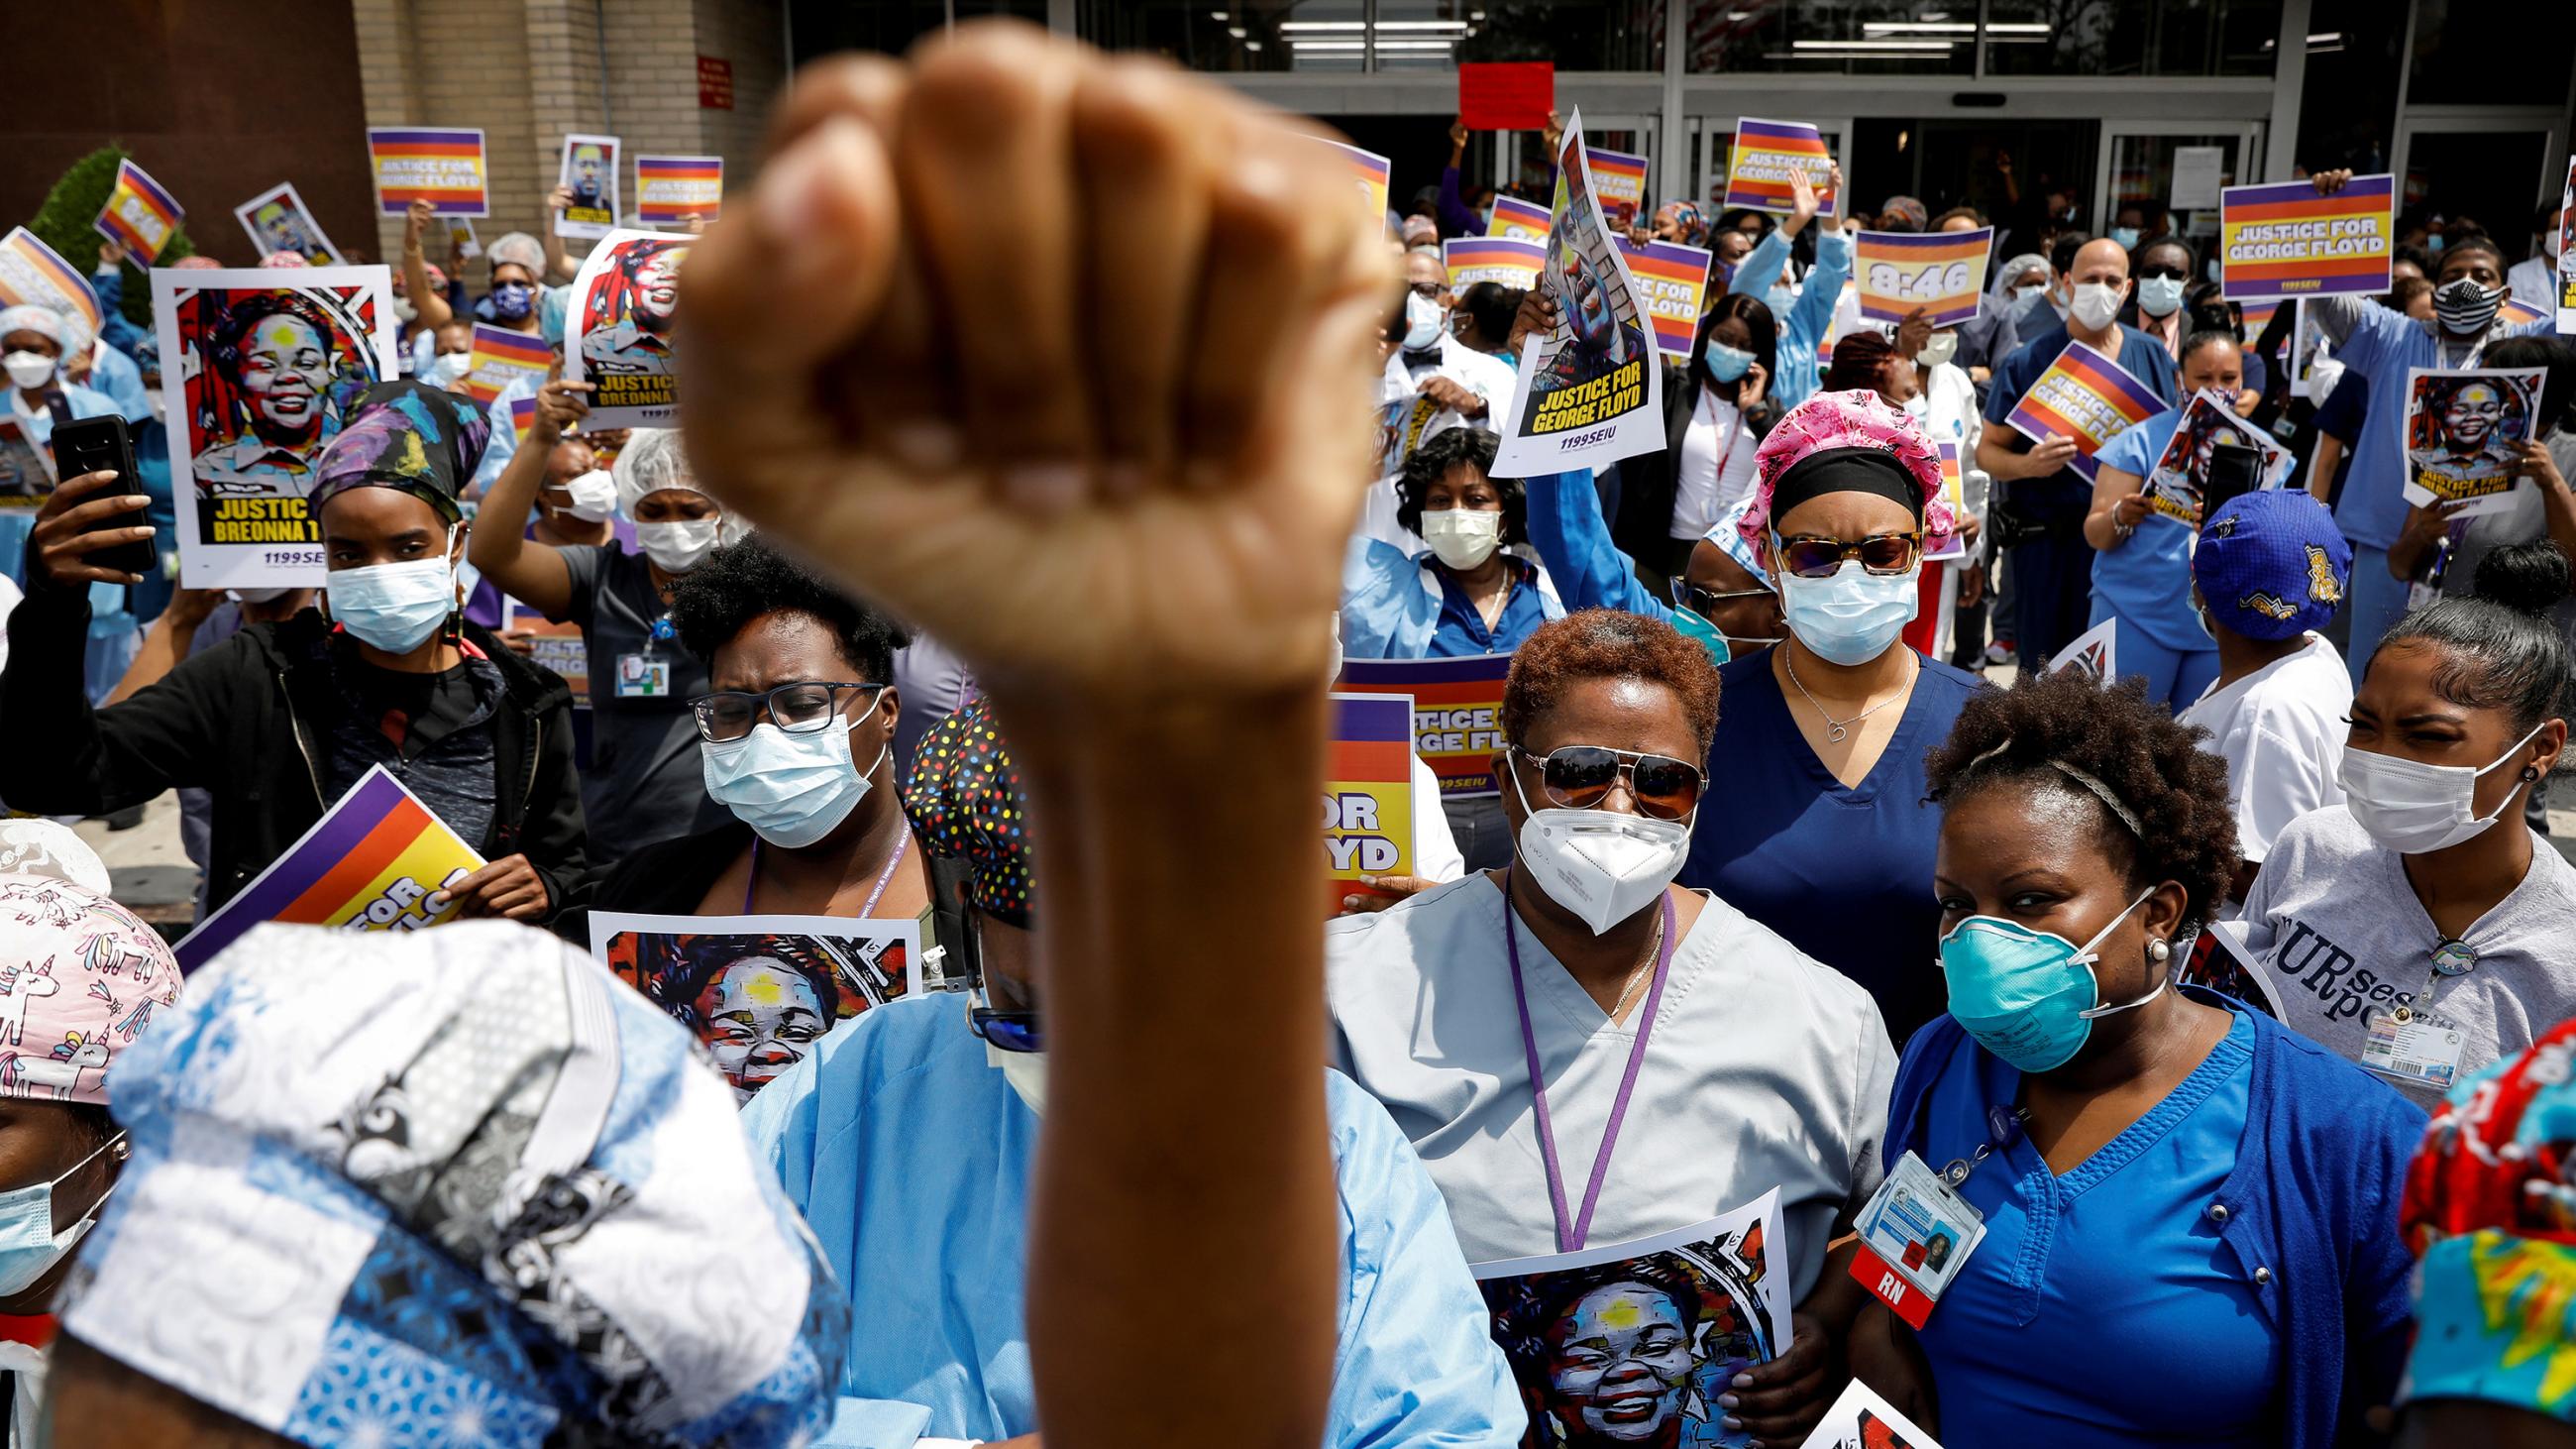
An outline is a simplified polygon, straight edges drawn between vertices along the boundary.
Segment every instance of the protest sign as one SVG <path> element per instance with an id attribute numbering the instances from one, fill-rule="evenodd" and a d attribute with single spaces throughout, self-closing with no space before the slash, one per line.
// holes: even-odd
<path id="1" fill-rule="evenodd" d="M 1918 308 L 1926 309 L 1933 326 L 1949 326 L 1973 320 L 1979 313 L 1993 237 L 1991 226 L 1957 233 L 1856 233 L 1854 271 L 1861 318 L 1899 323 Z"/>
<path id="2" fill-rule="evenodd" d="M 2552 313 L 2508 295 L 2499 306 L 2498 321 L 2507 326 L 2518 326 L 2552 317 Z"/>
<path id="3" fill-rule="evenodd" d="M 416 199 L 430 202 L 433 214 L 474 217 L 487 215 L 484 131 L 470 128 L 369 128 L 367 136 L 380 215 L 403 215 Z"/>
<path id="4" fill-rule="evenodd" d="M 1865 1383 L 1855 1377 L 1845 1388 L 1798 1449 L 1942 1449 L 1938 1443 Z"/>
<path id="5" fill-rule="evenodd" d="M 593 911 L 589 920 L 592 951 L 613 973 L 691 1030 L 742 1102 L 797 1063 L 836 1023 L 892 1000 L 921 993 L 921 932 L 918 920 L 788 914 L 678 915 Z"/>
<path id="6" fill-rule="evenodd" d="M 1554 68 L 1552 62 L 1462 63 L 1458 64 L 1458 121 L 1470 130 L 1543 130 L 1554 104 Z"/>
<path id="7" fill-rule="evenodd" d="M 488 406 L 515 381 L 525 376 L 541 387 L 552 364 L 552 350 L 540 333 L 522 332 L 479 321 L 473 326 L 473 337 L 465 381 L 468 394 L 478 403 Z"/>
<path id="8" fill-rule="evenodd" d="M 282 183 L 233 209 L 238 222 L 253 242 L 257 259 L 280 251 L 303 255 L 311 266 L 343 266 L 342 259 L 291 183 Z"/>
<path id="9" fill-rule="evenodd" d="M 459 217 L 451 217 L 446 219 L 450 247 L 460 259 L 470 260 L 481 257 L 482 250 L 470 219 Z"/>
<path id="10" fill-rule="evenodd" d="M 1517 477 L 1606 464 L 1618 458 L 1663 449 L 1662 370 L 1649 339 L 1650 320 L 1592 190 L 1578 113 L 1568 120 L 1559 154 L 1545 265 L 1540 282 L 1557 304 L 1558 322 L 1544 334 L 1532 333 L 1520 352 L 1515 391 L 1493 470 L 1500 476 Z"/>
<path id="11" fill-rule="evenodd" d="M 5 411 L 0 411 L 0 510 L 36 511 L 53 491 L 55 481 L 50 450 L 36 445 L 21 420 Z M 26 531 L 20 528 L 16 535 L 23 539 Z"/>
<path id="12" fill-rule="evenodd" d="M 2308 180 L 2224 188 L 2221 199 L 2220 252 L 2223 296 L 2235 301 L 2312 295 L 2385 293 L 2389 289 L 2393 251 L 2393 177 L 2385 174 L 2355 178 L 2334 195 L 2320 195 Z"/>
<path id="13" fill-rule="evenodd" d="M 2152 520 L 2167 520 L 2197 530 L 2202 523 L 2212 452 L 2221 443 L 2254 448 L 2263 455 L 2260 488 L 2279 488 L 2294 462 L 2294 456 L 2263 427 L 2237 415 L 2228 398 L 2205 388 L 2187 399 L 2174 435 L 2143 482 Z"/>
<path id="14" fill-rule="evenodd" d="M 511 402 L 510 411 L 514 440 L 524 443 L 536 415 L 537 399 L 532 395 L 514 398 Z"/>
<path id="15" fill-rule="evenodd" d="M 2304 300 L 2289 303 L 2295 309 L 2291 331 L 2290 392 L 2293 397 L 2321 403 L 2325 396 L 2314 387 L 2314 377 L 2319 363 L 2331 359 L 2332 347 L 2319 323 L 2311 315 Z"/>
<path id="16" fill-rule="evenodd" d="M 2456 518 L 2495 512 L 2509 506 L 2509 493 L 2528 482 L 2518 475 L 2513 446 L 2536 435 L 2540 388 L 2547 369 L 2415 369 L 2409 369 L 2406 418 L 2407 478 L 2403 493 L 2409 504 L 2427 508 L 2443 503 L 2464 503 L 2452 516 Z"/>
<path id="17" fill-rule="evenodd" d="M 2251 353 L 2283 301 L 2276 298 L 2239 303 L 2241 352 Z"/>
<path id="18" fill-rule="evenodd" d="M 1957 441 L 1944 440 L 1934 444 L 1940 459 L 1943 497 L 1949 504 L 1954 520 L 1963 520 L 1969 517 L 1964 494 L 1964 474 Z M 1923 557 L 1928 563 L 1965 556 L 1967 542 L 1955 528 L 1939 550 L 1927 550 Z"/>
<path id="19" fill-rule="evenodd" d="M 1693 352 L 1712 255 L 1707 249 L 1657 241 L 1637 245 L 1619 237 L 1617 245 L 1629 269 L 1654 330 L 1658 346 L 1666 357 L 1685 364 Z"/>
<path id="20" fill-rule="evenodd" d="M 1500 724 L 1501 702 L 1512 656 L 1506 654 L 1419 659 L 1346 659 L 1335 689 L 1343 692 L 1408 695 L 1413 701 L 1413 747 L 1438 777 L 1443 801 L 1492 796 L 1499 792 L 1490 772 L 1492 756 L 1507 743 Z"/>
<path id="21" fill-rule="evenodd" d="M 1448 274 L 1449 289 L 1455 294 L 1479 282 L 1490 281 L 1524 291 L 1534 286 L 1546 252 L 1541 242 L 1494 237 L 1448 239 L 1442 243 L 1443 258 Z"/>
<path id="22" fill-rule="evenodd" d="M 151 274 L 171 455 L 183 587 L 319 586 L 325 573 L 319 530 L 305 503 L 315 464 L 360 393 L 398 375 L 389 270 L 381 266 L 292 269 L 156 270 Z"/>
<path id="23" fill-rule="evenodd" d="M 101 317 L 95 293 L 77 270 L 29 229 L 21 225 L 0 239 L 0 306 L 32 305 L 45 307 L 64 317 L 74 334 L 65 338 L 65 353 L 85 352 L 97 338 Z"/>
<path id="24" fill-rule="evenodd" d="M 1492 215 L 1488 222 L 1487 236 L 1545 243 L 1549 233 L 1549 214 L 1545 207 L 1513 197 L 1498 195 L 1494 198 Z"/>
<path id="25" fill-rule="evenodd" d="M 131 159 L 122 159 L 108 198 L 94 222 L 94 229 L 105 238 L 123 245 L 136 266 L 149 269 L 184 218 L 184 211 L 167 191 Z"/>
<path id="26" fill-rule="evenodd" d="M 482 857 L 381 766 L 372 766 L 316 823 L 252 881 L 178 943 L 173 952 L 184 971 L 193 971 L 252 927 L 270 922 L 367 930 L 413 930 L 450 919 L 459 907 L 455 901 L 434 902 L 432 896 L 486 864 Z"/>
<path id="27" fill-rule="evenodd" d="M 558 185 L 572 192 L 568 205 L 555 216 L 554 229 L 556 236 L 571 239 L 598 240 L 609 236 L 617 227 L 619 208 L 619 139 L 614 136 L 574 133 L 565 136 L 559 164 Z"/>
<path id="28" fill-rule="evenodd" d="M 1379 437 L 1375 476 L 1391 482 L 1410 455 L 1439 430 L 1432 427 L 1447 410 L 1439 401 L 1419 392 L 1409 392 L 1391 397 L 1378 408 Z M 1387 503 L 1390 521 L 1395 503 Z M 1451 427 L 1461 425 L 1453 416 Z"/>
<path id="29" fill-rule="evenodd" d="M 590 708 L 588 656 L 586 642 L 576 620 L 553 621 L 525 610 L 505 599 L 504 632 L 528 635 L 530 644 L 529 661 L 560 676 L 571 691 L 574 708 Z"/>
<path id="30" fill-rule="evenodd" d="M 2223 993 L 2276 1018 L 2283 998 L 2274 979 L 2245 943 L 2245 922 L 2212 922 L 2201 931 L 2177 975 L 2177 985 L 2198 986 Z M 2309 545 L 2312 554 L 2323 553 L 2316 545 Z"/>
<path id="31" fill-rule="evenodd" d="M 2165 410 L 2166 404 L 2144 383 L 2124 370 L 2112 357 L 2080 342 L 2070 341 L 2047 370 L 2034 381 L 2005 421 L 2036 443 L 2054 436 L 2072 439 L 2078 452 L 2071 466 L 2089 481 L 2097 475 L 2096 452 L 2121 431 Z"/>
<path id="32" fill-rule="evenodd" d="M 564 379 L 593 384 L 588 425 L 603 429 L 674 425 L 677 417 L 673 330 L 681 265 L 693 238 L 619 229 L 610 233 L 580 267 L 568 305 L 572 331 L 564 358 Z"/>
<path id="33" fill-rule="evenodd" d="M 2557 232 L 2560 244 L 2554 272 L 2557 291 L 2555 331 L 2564 334 L 2576 331 L 2576 246 L 2569 245 L 2576 240 L 2576 158 L 2571 158 L 2565 185 L 2562 190 L 2562 205 L 2557 223 Z"/>
<path id="34" fill-rule="evenodd" d="M 1364 200 L 1366 211 L 1373 227 L 1382 229 L 1388 206 L 1390 163 L 1388 158 L 1339 142 L 1325 140 L 1320 142 L 1337 152 Z"/>
<path id="35" fill-rule="evenodd" d="M 723 185 L 723 159 L 718 156 L 637 156 L 637 219 L 646 226 L 684 225 L 692 215 L 709 224 L 719 218 Z"/>
<path id="36" fill-rule="evenodd" d="M 1592 178 L 1592 191 L 1605 220 L 1613 231 L 1623 233 L 1634 223 L 1643 202 L 1646 186 L 1647 157 L 1598 149 L 1589 149 L 1586 154 L 1586 162 Z"/>
<path id="37" fill-rule="evenodd" d="M 2092 627 L 2056 653 L 2047 666 L 2048 673 L 2071 672 L 2082 674 L 2097 684 L 2103 684 L 2116 677 L 2116 652 L 2117 618 L 2112 618 Z"/>
<path id="38" fill-rule="evenodd" d="M 1792 173 L 1802 171 L 1818 193 L 1820 217 L 1836 216 L 1838 200 L 1829 184 L 1832 162 L 1817 126 L 1742 118 L 1737 123 L 1728 165 L 1727 186 L 1720 209 L 1744 207 L 1785 214 L 1793 209 Z"/>
<path id="39" fill-rule="evenodd" d="M 1553 1255 L 1479 1264 L 1471 1267 L 1488 1310 L 1492 1336 L 1511 1368 L 1530 1416 L 1523 1449 L 1605 1449 L 1642 1443 L 1735 1448 L 1751 1442 L 1751 1431 L 1727 1428 L 1721 1398 L 1732 1393 L 1735 1375 L 1784 1354 L 1793 1339 L 1786 1231 L 1775 1186 L 1753 1203 L 1710 1220 L 1645 1239 Z M 1670 1350 L 1672 1369 L 1635 1394 L 1615 1427 L 1597 1422 L 1601 1402 L 1592 1394 L 1569 1389 L 1558 1353 L 1565 1343 L 1603 1338 L 1632 1339 L 1644 1323 L 1695 1325 Z"/>
<path id="40" fill-rule="evenodd" d="M 1416 840 L 1412 792 L 1414 703 L 1410 696 L 1345 693 L 1332 696 L 1332 725 L 1323 798 L 1324 840 L 1328 874 L 1328 913 L 1337 912 L 1344 897 L 1360 889 L 1361 876 L 1416 875 Z"/>

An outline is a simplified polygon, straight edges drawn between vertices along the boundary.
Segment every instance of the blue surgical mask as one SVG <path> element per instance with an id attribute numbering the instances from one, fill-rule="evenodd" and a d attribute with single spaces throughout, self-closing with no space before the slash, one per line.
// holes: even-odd
<path id="1" fill-rule="evenodd" d="M 2045 294 L 2050 290 L 2047 283 L 2029 283 L 2015 286 L 2011 291 L 2017 301 L 2026 302 L 2031 298 Z"/>
<path id="2" fill-rule="evenodd" d="M 1873 575 L 1856 559 L 1845 559 L 1832 576 L 1816 580 L 1779 571 L 1783 610 L 1790 633 L 1810 650 L 1827 661 L 1847 667 L 1861 665 L 1886 653 L 1917 614 L 1919 605 L 1919 568 L 1899 575 Z"/>
<path id="3" fill-rule="evenodd" d="M 2140 279 L 2137 285 L 2137 297 L 2140 310 L 2148 316 L 2160 318 L 2172 315 L 2182 304 L 2184 293 L 2184 281 L 2179 278 L 2153 277 Z"/>
<path id="4" fill-rule="evenodd" d="M 435 558 L 332 571 L 326 575 L 326 601 L 331 619 L 360 641 L 390 654 L 407 654 L 427 640 L 457 609 L 454 561 L 444 554 Z"/>
<path id="5" fill-rule="evenodd" d="M 881 690 L 858 720 L 812 732 L 788 732 L 767 721 L 756 725 L 745 739 L 720 743 L 701 741 L 703 778 L 708 793 L 770 845 L 793 850 L 812 845 L 838 827 L 864 798 L 887 751 L 863 773 L 856 768 L 849 744 L 850 730 L 873 714 L 884 695 Z"/>
<path id="6" fill-rule="evenodd" d="M 2221 281 L 2222 277 L 2221 259 L 2216 256 L 2212 256 L 2204 261 L 2204 274 L 2206 279 L 2213 282 Z"/>
<path id="7" fill-rule="evenodd" d="M 1703 345 L 1702 358 L 1712 378 L 1719 383 L 1732 383 L 1745 376 L 1757 356 L 1749 350 L 1735 348 L 1718 342 L 1712 337 Z"/>
<path id="8" fill-rule="evenodd" d="M 122 1131 L 57 1178 L 0 1193 L 0 1298 L 22 1293 L 69 1254 L 94 1225 L 105 1195 L 78 1221 L 57 1233 L 53 1227 L 52 1202 L 55 1188 L 125 1137 Z"/>
<path id="9" fill-rule="evenodd" d="M 523 319 L 529 315 L 533 297 L 533 289 L 531 284 L 512 282 L 497 285 L 490 296 L 495 317 L 514 321 Z"/>
<path id="10" fill-rule="evenodd" d="M 2428 234 L 2425 242 L 2426 250 L 2432 255 L 2437 256 L 2443 251 L 2445 243 L 2445 237 L 2438 233 Z"/>
<path id="11" fill-rule="evenodd" d="M 2163 992 L 2169 977 L 2139 1000 L 2106 1007 L 2099 1004 L 2099 980 L 2093 968 L 2099 943 L 2148 897 L 2152 890 L 2141 894 L 2080 949 L 2062 937 L 1989 915 L 1966 918 L 1940 939 L 1939 959 L 1947 981 L 1949 1014 L 1986 1050 L 2023 1073 L 2042 1073 L 2066 1064 L 2084 1047 L 2095 1019 L 2144 1005 Z"/>
<path id="12" fill-rule="evenodd" d="M 1728 643 L 1715 625 L 1691 609 L 1676 607 L 1671 614 L 1670 621 L 1674 628 L 1685 636 L 1699 642 L 1708 652 L 1713 663 L 1724 664 L 1730 661 L 1731 653 Z"/>
<path id="13" fill-rule="evenodd" d="M 2109 236 L 2123 251 L 2134 250 L 2141 240 L 2141 231 L 2138 227 L 2115 226 Z"/>

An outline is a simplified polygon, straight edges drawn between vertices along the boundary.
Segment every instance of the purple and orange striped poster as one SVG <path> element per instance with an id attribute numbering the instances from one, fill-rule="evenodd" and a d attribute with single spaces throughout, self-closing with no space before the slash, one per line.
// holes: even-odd
<path id="1" fill-rule="evenodd" d="M 1548 235 L 1550 214 L 1546 206 L 1509 196 L 1496 195 L 1486 235 L 1492 237 L 1544 242 Z"/>
<path id="2" fill-rule="evenodd" d="M 131 159 L 121 159 L 113 188 L 93 226 L 100 235 L 125 247 L 136 265 L 149 270 L 181 222 L 185 212 L 170 194 Z"/>
<path id="3" fill-rule="evenodd" d="M 1490 771 L 1491 758 L 1506 742 L 1500 723 L 1501 702 L 1512 656 L 1496 654 L 1422 659 L 1346 659 L 1336 689 L 1377 694 L 1405 694 L 1413 700 L 1413 748 L 1438 776 L 1443 800 L 1493 796 L 1499 792 Z"/>
<path id="4" fill-rule="evenodd" d="M 1340 155 L 1354 183 L 1365 199 L 1367 212 L 1376 226 L 1383 227 L 1389 192 L 1390 163 L 1388 158 L 1342 143 L 1316 138 Z"/>
<path id="5" fill-rule="evenodd" d="M 2122 368 L 2113 358 L 2080 342 L 2070 341 L 2051 365 L 2031 385 L 2005 422 L 2037 443 L 2062 436 L 2076 443 L 2074 469 L 2090 481 L 2096 474 L 2095 455 L 2102 446 L 2128 428 L 2166 410 L 2167 406 L 2149 386 Z"/>
<path id="6" fill-rule="evenodd" d="M 532 395 L 513 398 L 510 405 L 510 414 L 515 439 L 523 444 L 532 426 L 536 413 L 537 399 Z"/>
<path id="7" fill-rule="evenodd" d="M 1918 308 L 1926 309 L 1933 326 L 1949 326 L 1972 320 L 1978 315 L 1994 233 L 1991 227 L 1952 233 L 1857 232 L 1854 268 L 1861 317 L 1899 323 Z"/>
<path id="8" fill-rule="evenodd" d="M 1837 200 L 1828 185 L 1832 161 L 1818 128 L 1810 124 L 1742 118 L 1738 120 L 1729 161 L 1727 188 L 1722 204 L 1723 208 L 1746 207 L 1783 214 L 1792 210 L 1791 172 L 1803 169 L 1819 194 L 1819 216 L 1835 216 Z"/>
<path id="9" fill-rule="evenodd" d="M 1476 238 L 1453 238 L 1443 242 L 1442 249 L 1451 292 L 1455 293 L 1480 282 L 1491 281 L 1524 291 L 1534 286 L 1546 252 L 1542 242 L 1493 237 Z"/>
<path id="10" fill-rule="evenodd" d="M 723 159 L 718 156 L 638 156 L 636 160 L 638 218 L 645 227 L 685 224 L 692 214 L 709 224 L 719 217 L 723 185 Z"/>
<path id="11" fill-rule="evenodd" d="M 1670 243 L 1633 244 L 1620 237 L 1616 242 L 1626 260 L 1644 310 L 1652 324 L 1659 352 L 1676 361 L 1686 361 L 1693 349 L 1713 253 L 1705 249 Z"/>
<path id="12" fill-rule="evenodd" d="M 254 926 L 266 922 L 380 930 L 411 930 L 438 924 L 454 914 L 455 901 L 432 905 L 431 895 L 486 864 L 479 855 L 380 765 L 371 768 L 323 817 L 243 890 L 203 922 L 173 949 L 183 971 L 192 971 Z"/>
<path id="13" fill-rule="evenodd" d="M 2224 297 L 2236 301 L 2317 295 L 2386 293 L 2390 286 L 2393 251 L 2393 176 L 2385 174 L 2354 178 L 2334 195 L 2320 195 L 2310 180 L 2232 187 L 2221 192 L 2220 251 Z"/>
<path id="14" fill-rule="evenodd" d="M 1333 711 L 1324 790 L 1324 840 L 1328 870 L 1328 914 L 1340 911 L 1344 897 L 1362 889 L 1360 877 L 1417 874 L 1412 792 L 1414 700 L 1402 694 L 1335 694 L 1331 701 Z"/>
<path id="15" fill-rule="evenodd" d="M 0 239 L 0 305 L 38 305 L 66 314 L 75 314 L 85 320 L 89 334 L 75 345 L 85 347 L 96 337 L 101 317 L 95 293 L 76 269 L 29 229 L 21 225 Z"/>
<path id="16" fill-rule="evenodd" d="M 541 334 L 520 332 L 479 321 L 475 325 L 466 381 L 467 393 L 479 404 L 487 406 L 520 377 L 533 375 L 534 382 L 541 387 L 552 364 L 552 349 Z"/>
<path id="17" fill-rule="evenodd" d="M 475 217 L 487 216 L 484 132 L 478 128 L 369 128 L 367 136 L 380 214 L 402 215 L 416 199 L 429 201 L 434 214 Z"/>
<path id="18" fill-rule="evenodd" d="M 1586 147 L 1586 161 L 1593 183 L 1594 193 L 1606 221 L 1613 230 L 1624 232 L 1635 220 L 1642 206 L 1646 188 L 1647 157 Z"/>

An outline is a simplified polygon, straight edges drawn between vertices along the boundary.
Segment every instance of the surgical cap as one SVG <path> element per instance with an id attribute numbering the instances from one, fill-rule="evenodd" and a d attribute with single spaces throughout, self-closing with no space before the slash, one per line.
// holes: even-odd
<path id="1" fill-rule="evenodd" d="M 1788 412 L 1757 447 L 1750 503 L 1737 527 L 1748 545 L 1757 547 L 1773 525 L 1774 500 L 1786 479 L 1791 482 L 1792 507 L 1819 492 L 1853 487 L 1872 492 L 1881 473 L 1901 479 L 1922 517 L 1926 552 L 1946 552 L 1958 523 L 1945 495 L 1941 460 L 1932 439 L 1905 414 L 1874 391 L 1819 392 Z M 1821 488 L 1805 481 L 1817 478 L 1828 480 Z"/>
<path id="2" fill-rule="evenodd" d="M 515 264 L 524 267 L 533 275 L 541 274 L 545 264 L 544 249 L 538 239 L 528 233 L 514 231 L 497 238 L 486 246 L 485 253 L 491 265 Z"/>
<path id="3" fill-rule="evenodd" d="M 459 499 L 472 481 L 492 430 L 486 410 L 469 398 L 408 379 L 375 384 L 359 397 L 344 426 L 319 455 L 307 497 L 315 514 L 335 494 L 360 486 L 391 487 L 422 499 L 450 526 L 463 517 Z"/>
<path id="4" fill-rule="evenodd" d="M 65 342 L 63 318 L 49 307 L 30 304 L 21 304 L 0 309 L 0 338 L 18 331 L 31 331 L 45 337 L 61 347 Z"/>
<path id="5" fill-rule="evenodd" d="M 688 1033 L 591 958 L 540 932 L 507 922 L 462 922 L 414 934 L 260 925 L 215 957 L 119 1064 L 109 1094 L 133 1153 L 63 1291 L 62 1331 L 131 1368 L 259 1428 L 305 1445 L 473 1443 L 527 1449 L 560 1444 L 783 1446 L 813 1442 L 830 1424 L 850 1326 L 850 1304 L 819 1249 L 743 1136 L 731 1090 L 697 1054 Z"/>
<path id="6" fill-rule="evenodd" d="M 109 1067 L 178 996 L 181 970 L 160 935 L 108 895 L 108 874 L 96 855 L 68 829 L 48 820 L 0 821 L 0 1005 L 18 1024 L 12 1048 L 0 1055 L 0 1097 L 105 1105 Z"/>
<path id="7" fill-rule="evenodd" d="M 902 805 L 924 848 L 936 856 L 964 860 L 971 872 L 969 898 L 981 912 L 1012 925 L 1026 927 L 1032 923 L 1032 894 L 1026 802 L 1022 778 L 980 693 L 928 731 L 915 748 L 912 769 L 902 789 Z"/>
<path id="8" fill-rule="evenodd" d="M 636 519 L 639 501 L 653 493 L 668 490 L 686 491 L 712 497 L 697 481 L 682 444 L 680 430 L 639 428 L 631 430 L 611 469 L 621 511 L 628 519 Z"/>

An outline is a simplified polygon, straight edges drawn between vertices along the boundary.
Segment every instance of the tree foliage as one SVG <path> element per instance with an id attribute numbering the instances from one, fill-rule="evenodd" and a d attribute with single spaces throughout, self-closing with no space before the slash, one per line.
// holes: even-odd
<path id="1" fill-rule="evenodd" d="M 27 226 L 85 277 L 94 272 L 103 238 L 93 227 L 113 188 L 119 164 L 129 153 L 113 142 L 76 161 L 59 179 Z M 121 312 L 139 326 L 150 326 L 150 289 L 146 274 L 133 262 L 125 270 Z M 156 263 L 164 267 L 196 251 L 182 224 L 173 232 Z"/>

